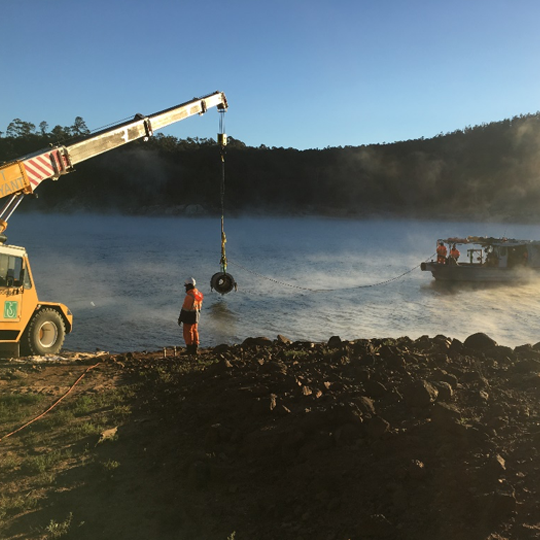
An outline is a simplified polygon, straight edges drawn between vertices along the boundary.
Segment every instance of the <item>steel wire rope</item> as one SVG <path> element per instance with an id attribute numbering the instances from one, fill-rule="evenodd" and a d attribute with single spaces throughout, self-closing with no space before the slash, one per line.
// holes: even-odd
<path id="1" fill-rule="evenodd" d="M 317 289 L 299 286 L 269 277 L 247 268 L 235 262 L 228 263 L 254 275 L 281 285 L 300 290 L 313 293 L 334 292 L 339 290 L 356 289 L 375 287 L 384 285 L 399 279 L 419 268 L 423 262 L 426 262 L 436 254 L 432 254 L 419 264 L 416 266 L 399 275 L 380 282 L 370 284 L 353 286 L 336 289 Z"/>
<path id="2" fill-rule="evenodd" d="M 225 198 L 225 143 L 226 145 L 225 136 L 225 128 L 224 121 L 225 109 L 220 109 L 219 126 L 219 133 L 220 143 L 221 171 L 220 199 L 221 207 L 221 253 L 220 266 L 223 273 L 227 273 L 227 262 L 225 245 L 227 241 L 224 228 Z"/>

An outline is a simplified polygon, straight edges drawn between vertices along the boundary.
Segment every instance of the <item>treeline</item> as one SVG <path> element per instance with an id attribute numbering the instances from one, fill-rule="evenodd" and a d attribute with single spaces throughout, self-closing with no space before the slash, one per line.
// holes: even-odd
<path id="1" fill-rule="evenodd" d="M 540 201 L 540 112 L 464 129 L 430 138 L 355 147 L 351 146 L 302 151 L 290 148 L 251 147 L 231 136 L 225 157 L 225 206 L 228 213 L 236 214 L 250 212 L 282 214 L 355 216 L 390 215 L 432 218 L 499 219 L 536 219 Z M 223 170 L 218 147 L 213 139 L 180 139 L 159 134 L 146 142 L 138 141 L 77 165 L 77 171 L 60 179 L 58 183 L 47 181 L 40 186 L 38 200 L 24 203 L 24 208 L 48 211 L 117 211 L 129 213 L 180 213 L 195 205 L 211 213 L 220 212 L 220 190 Z M 72 127 L 57 126 L 50 131 L 44 122 L 38 127 L 18 119 L 14 120 L 0 139 L 0 160 L 9 161 L 73 137 L 87 136 L 88 130 L 82 118 L 77 117 Z"/>

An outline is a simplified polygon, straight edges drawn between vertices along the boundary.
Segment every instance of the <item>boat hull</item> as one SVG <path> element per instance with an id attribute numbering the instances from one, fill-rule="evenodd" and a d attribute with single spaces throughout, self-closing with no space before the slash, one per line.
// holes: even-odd
<path id="1" fill-rule="evenodd" d="M 540 269 L 527 267 L 511 268 L 504 268 L 483 266 L 475 264 L 462 264 L 456 265 L 440 264 L 433 262 L 426 262 L 421 264 L 421 270 L 431 272 L 434 278 L 439 281 L 460 282 L 460 281 L 471 282 L 523 282 L 540 278 Z"/>

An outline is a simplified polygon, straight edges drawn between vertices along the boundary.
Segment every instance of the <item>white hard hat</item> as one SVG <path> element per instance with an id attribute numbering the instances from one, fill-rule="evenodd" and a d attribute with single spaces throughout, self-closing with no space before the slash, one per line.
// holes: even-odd
<path id="1" fill-rule="evenodd" d="M 192 277 L 185 280 L 185 285 L 191 285 L 195 286 L 196 284 L 196 280 Z"/>

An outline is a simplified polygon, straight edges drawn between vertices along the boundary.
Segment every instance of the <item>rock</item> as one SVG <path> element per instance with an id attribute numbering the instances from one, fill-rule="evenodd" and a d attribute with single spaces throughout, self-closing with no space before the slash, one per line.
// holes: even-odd
<path id="1" fill-rule="evenodd" d="M 443 428 L 452 427 L 456 422 L 460 422 L 462 418 L 460 411 L 453 407 L 449 405 L 441 403 L 436 403 L 432 409 L 431 414 L 432 422 L 438 426 Z"/>
<path id="2" fill-rule="evenodd" d="M 532 374 L 520 375 L 513 376 L 517 378 L 519 377 L 519 381 L 518 385 L 523 388 L 540 388 L 540 373 L 530 373 Z"/>
<path id="3" fill-rule="evenodd" d="M 331 348 L 340 348 L 342 345 L 342 341 L 340 337 L 338 336 L 332 336 L 328 341 L 328 347 Z"/>
<path id="4" fill-rule="evenodd" d="M 381 383 L 374 380 L 370 379 L 364 382 L 364 387 L 367 394 L 372 397 L 376 399 L 380 398 L 386 394 L 387 390 L 385 386 Z"/>
<path id="5" fill-rule="evenodd" d="M 417 459 L 414 459 L 410 461 L 407 471 L 408 477 L 415 480 L 419 480 L 425 478 L 426 474 L 425 464 L 421 461 Z"/>
<path id="6" fill-rule="evenodd" d="M 115 440 L 117 436 L 118 426 L 113 428 L 105 430 L 102 432 L 98 441 L 98 444 L 102 443 L 107 440 Z"/>
<path id="7" fill-rule="evenodd" d="M 267 347 L 273 345 L 273 341 L 266 337 L 257 337 L 255 338 L 251 337 L 247 337 L 241 345 L 250 347 L 257 346 Z"/>
<path id="8" fill-rule="evenodd" d="M 221 354 L 230 350 L 231 348 L 231 346 L 227 344 L 221 344 L 214 347 L 213 350 L 215 354 Z"/>
<path id="9" fill-rule="evenodd" d="M 453 396 L 453 391 L 452 387 L 448 382 L 444 381 L 432 381 L 432 383 L 438 391 L 438 395 L 437 400 L 440 401 L 450 401 Z"/>
<path id="10" fill-rule="evenodd" d="M 374 416 L 364 423 L 365 428 L 365 432 L 368 437 L 372 439 L 378 439 L 388 431 L 391 425 L 386 420 L 379 416 Z"/>
<path id="11" fill-rule="evenodd" d="M 291 340 L 280 334 L 277 337 L 277 341 L 280 343 L 288 345 L 292 344 L 292 340 Z"/>
<path id="12" fill-rule="evenodd" d="M 478 500 L 480 508 L 485 517 L 489 525 L 494 525 L 502 521 L 516 510 L 517 502 L 514 488 L 507 483 L 502 483 L 500 488 L 492 492 L 481 495 Z"/>
<path id="13" fill-rule="evenodd" d="M 496 454 L 492 456 L 491 455 L 487 465 L 492 472 L 498 477 L 506 471 L 506 462 L 500 454 Z"/>
<path id="14" fill-rule="evenodd" d="M 448 350 L 451 346 L 452 340 L 449 338 L 445 336 L 441 335 L 438 335 L 433 338 L 433 343 L 437 345 L 438 348 L 444 350 Z"/>
<path id="15" fill-rule="evenodd" d="M 433 380 L 443 381 L 449 384 L 454 391 L 457 387 L 458 379 L 454 374 L 449 373 L 445 370 L 439 369 L 434 374 Z"/>
<path id="16" fill-rule="evenodd" d="M 418 380 L 404 385 L 402 393 L 406 402 L 407 402 L 409 406 L 423 408 L 430 406 L 437 399 L 438 391 L 434 385 L 424 380 Z"/>
<path id="17" fill-rule="evenodd" d="M 375 415 L 376 413 L 374 404 L 373 400 L 365 396 L 359 396 L 361 397 L 355 398 L 354 402 L 358 407 L 360 411 L 364 414 Z"/>
<path id="18" fill-rule="evenodd" d="M 463 343 L 459 340 L 457 339 L 453 339 L 451 343 L 449 351 L 452 353 L 460 353 L 462 352 L 464 347 Z"/>
<path id="19" fill-rule="evenodd" d="M 515 347 L 514 352 L 521 358 L 525 358 L 540 359 L 540 351 L 534 348 L 529 344 L 519 346 Z"/>
<path id="20" fill-rule="evenodd" d="M 233 364 L 227 359 L 221 359 L 220 361 L 216 363 L 211 365 L 208 369 L 209 373 L 214 374 L 218 374 L 216 375 L 222 374 L 232 369 L 233 368 Z"/>
<path id="21" fill-rule="evenodd" d="M 530 358 L 518 361 L 512 366 L 511 371 L 517 373 L 521 373 L 540 372 L 540 360 L 533 358 Z"/>
<path id="22" fill-rule="evenodd" d="M 464 383 L 474 383 L 480 386 L 485 387 L 489 387 L 489 383 L 483 375 L 477 371 L 464 371 L 459 378 L 460 381 Z"/>
<path id="23" fill-rule="evenodd" d="M 468 337 L 465 341 L 463 346 L 476 350 L 481 351 L 497 346 L 497 342 L 488 336 L 484 333 L 477 333 Z"/>
<path id="24" fill-rule="evenodd" d="M 507 359 L 511 360 L 515 360 L 516 355 L 513 349 L 506 346 L 498 345 L 486 350 L 486 354 L 490 356 L 499 361 L 505 360 Z"/>
<path id="25" fill-rule="evenodd" d="M 277 403 L 277 398 L 275 394 L 271 394 L 270 396 L 266 397 L 261 397 L 256 399 L 252 407 L 252 411 L 254 415 L 265 414 L 270 413 L 276 409 Z"/>
<path id="26" fill-rule="evenodd" d="M 315 348 L 315 343 L 314 343 L 310 341 L 294 341 L 291 346 L 295 349 L 305 350 L 307 349 L 311 349 Z"/>

